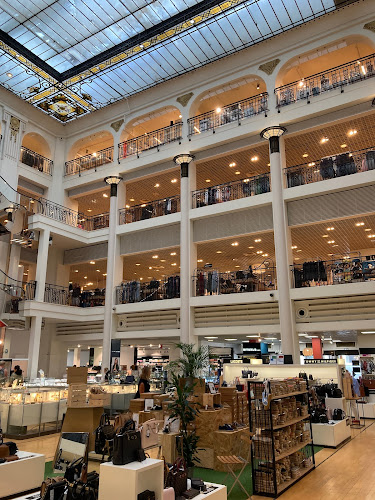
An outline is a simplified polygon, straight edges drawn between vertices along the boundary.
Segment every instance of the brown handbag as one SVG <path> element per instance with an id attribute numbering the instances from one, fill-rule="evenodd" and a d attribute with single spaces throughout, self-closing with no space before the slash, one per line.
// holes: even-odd
<path id="1" fill-rule="evenodd" d="M 177 458 L 169 472 L 167 477 L 166 486 L 174 488 L 176 496 L 181 496 L 183 492 L 187 491 L 187 481 L 188 477 L 187 468 L 185 460 L 181 457 Z"/>

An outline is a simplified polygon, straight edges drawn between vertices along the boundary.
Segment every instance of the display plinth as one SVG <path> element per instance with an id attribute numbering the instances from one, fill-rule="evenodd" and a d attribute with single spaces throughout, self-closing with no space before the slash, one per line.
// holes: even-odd
<path id="1" fill-rule="evenodd" d="M 163 500 L 164 464 L 161 460 L 147 458 L 144 462 L 133 462 L 129 464 L 121 466 L 115 466 L 112 462 L 102 463 L 100 467 L 99 500 L 112 500 L 121 496 L 127 500 L 137 500 L 138 494 L 146 490 L 155 491 L 155 500 Z"/>
<path id="2" fill-rule="evenodd" d="M 224 485 L 212 483 L 205 483 L 207 487 L 212 486 L 210 485 L 217 487 L 214 491 L 210 493 L 204 494 L 203 493 L 195 497 L 194 496 L 195 500 L 203 500 L 208 498 L 211 500 L 227 500 L 227 487 Z"/>
<path id="3" fill-rule="evenodd" d="M 345 401 L 346 401 L 344 397 L 340 397 L 342 398 L 325 398 L 325 407 L 333 410 L 336 409 L 340 409 L 343 411 L 345 411 L 346 410 L 345 405 Z"/>
<path id="4" fill-rule="evenodd" d="M 20 457 L 20 460 L 6 463 L 0 465 L 0 498 L 12 496 L 38 488 L 39 488 L 44 478 L 45 462 L 45 455 L 20 451 L 16 454 Z"/>
<path id="5" fill-rule="evenodd" d="M 322 446 L 333 447 L 337 447 L 343 442 L 351 437 L 351 432 L 350 427 L 344 419 L 340 421 L 335 421 L 331 424 L 317 423 L 312 423 L 312 428 L 313 440 L 314 444 Z"/>
<path id="6" fill-rule="evenodd" d="M 95 449 L 95 430 L 99 425 L 101 416 L 104 408 L 84 406 L 86 407 L 68 407 L 63 424 L 61 432 L 89 432 L 89 442 L 88 451 L 91 451 Z"/>

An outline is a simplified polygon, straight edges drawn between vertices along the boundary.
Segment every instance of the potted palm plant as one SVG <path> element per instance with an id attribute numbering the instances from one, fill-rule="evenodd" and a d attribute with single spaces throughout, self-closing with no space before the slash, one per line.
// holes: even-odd
<path id="1" fill-rule="evenodd" d="M 179 343 L 175 346 L 181 350 L 181 357 L 178 359 L 171 362 L 170 364 L 171 370 L 180 374 L 179 383 L 185 385 L 194 386 L 196 392 L 204 392 L 205 388 L 205 382 L 200 378 L 209 367 L 209 351 L 207 346 L 201 346 L 197 347 L 195 344 Z"/>

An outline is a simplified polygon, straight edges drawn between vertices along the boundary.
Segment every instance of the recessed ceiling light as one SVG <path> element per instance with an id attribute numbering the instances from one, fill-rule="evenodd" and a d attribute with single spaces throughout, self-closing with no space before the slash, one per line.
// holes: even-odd
<path id="1" fill-rule="evenodd" d="M 217 109 L 216 107 L 216 112 L 219 113 L 221 112 L 221 108 L 219 106 Z"/>
<path id="2" fill-rule="evenodd" d="M 148 270 L 152 270 L 152 266 L 147 267 L 150 269 Z"/>
<path id="3" fill-rule="evenodd" d="M 171 180 L 171 183 L 177 183 L 177 179 L 175 178 Z"/>
<path id="4" fill-rule="evenodd" d="M 77 269 L 74 271 L 77 273 L 80 271 Z"/>
<path id="5" fill-rule="evenodd" d="M 259 254 L 262 254 L 263 252 L 264 251 L 260 250 L 255 253 Z"/>
<path id="6" fill-rule="evenodd" d="M 265 253 L 261 256 L 266 257 L 268 257 L 269 254 L 267 253 Z"/>
<path id="7" fill-rule="evenodd" d="M 361 331 L 362 334 L 375 334 L 375 331 Z"/>
<path id="8" fill-rule="evenodd" d="M 165 259 L 161 259 L 160 262 L 166 262 L 166 260 Z"/>
<path id="9" fill-rule="evenodd" d="M 177 266 L 177 263 L 172 263 L 171 266 Z"/>
<path id="10" fill-rule="evenodd" d="M 7 73 L 6 74 L 8 78 L 12 78 L 13 76 L 13 74 L 9 72 Z"/>
<path id="11" fill-rule="evenodd" d="M 103 273 L 103 276 L 107 276 L 107 273 Z"/>
<path id="12" fill-rule="evenodd" d="M 344 143 L 343 145 L 342 143 L 340 147 L 342 148 L 346 148 L 347 146 L 348 145 Z"/>
<path id="13" fill-rule="evenodd" d="M 235 268 L 240 268 L 240 266 L 238 265 L 236 265 Z"/>
<path id="14" fill-rule="evenodd" d="M 206 179 L 205 182 L 207 183 L 211 182 L 211 179 Z"/>
<path id="15" fill-rule="evenodd" d="M 138 266 L 142 265 L 139 263 L 134 264 L 137 266 Z"/>
<path id="16" fill-rule="evenodd" d="M 329 138 L 327 137 L 323 137 L 320 141 L 321 144 L 327 143 L 329 140 Z"/>
<path id="17" fill-rule="evenodd" d="M 236 166 L 236 163 L 235 162 L 231 162 L 229 165 L 230 168 L 231 166 L 231 168 Z"/>
<path id="18" fill-rule="evenodd" d="M 260 337 L 259 333 L 258 335 L 246 335 L 246 338 L 260 338 Z"/>
<path id="19" fill-rule="evenodd" d="M 130 201 L 133 202 L 136 200 L 134 198 L 130 198 Z"/>
<path id="20" fill-rule="evenodd" d="M 331 231 L 334 230 L 334 227 L 330 227 L 326 228 L 327 231 Z"/>
<path id="21" fill-rule="evenodd" d="M 335 243 L 335 240 L 330 240 L 329 239 L 328 244 L 332 244 Z"/>
<path id="22" fill-rule="evenodd" d="M 201 263 L 202 261 L 203 263 L 203 259 L 198 259 L 197 262 Z"/>
<path id="23" fill-rule="evenodd" d="M 254 248 L 254 246 L 250 246 L 247 248 L 252 249 Z"/>
<path id="24" fill-rule="evenodd" d="M 365 223 L 363 222 L 359 222 L 355 224 L 357 227 L 364 226 Z"/>
<path id="25" fill-rule="evenodd" d="M 223 252 L 219 250 L 220 251 L 216 251 L 217 254 L 221 254 Z"/>
<path id="26" fill-rule="evenodd" d="M 158 257 L 158 255 L 153 255 L 152 257 L 153 259 L 157 259 Z"/>
<path id="27" fill-rule="evenodd" d="M 366 227 L 365 231 L 368 232 L 372 230 L 373 229 L 367 228 Z"/>
<path id="28" fill-rule="evenodd" d="M 98 269 L 95 271 L 100 272 L 100 270 Z"/>
<path id="29" fill-rule="evenodd" d="M 251 161 L 254 162 L 258 161 L 259 159 L 259 157 L 255 155 L 256 156 L 251 157 Z"/>
<path id="30" fill-rule="evenodd" d="M 369 237 L 367 238 L 375 238 L 375 234 L 371 234 L 367 236 Z"/>
<path id="31" fill-rule="evenodd" d="M 309 167 L 315 166 L 315 162 L 311 162 L 309 163 L 308 164 Z"/>
<path id="32" fill-rule="evenodd" d="M 235 171 L 235 174 L 238 175 L 242 172 L 239 171 Z"/>
<path id="33" fill-rule="evenodd" d="M 170 255 L 172 256 L 174 256 L 178 253 L 174 252 L 171 252 Z"/>
<path id="34" fill-rule="evenodd" d="M 90 212 L 88 213 L 92 212 L 92 209 L 87 209 L 87 212 Z"/>
<path id="35" fill-rule="evenodd" d="M 108 198 L 108 194 L 104 193 L 103 192 L 103 197 L 106 198 Z"/>
<path id="36" fill-rule="evenodd" d="M 321 237 L 325 238 L 328 238 L 328 235 L 324 235 Z"/>
<path id="37" fill-rule="evenodd" d="M 237 339 L 235 338 L 226 338 L 223 340 L 228 341 L 237 341 Z"/>
<path id="38" fill-rule="evenodd" d="M 349 136 L 353 136 L 357 134 L 357 130 L 356 129 L 353 129 L 349 130 L 347 135 Z"/>
<path id="39" fill-rule="evenodd" d="M 258 238 L 254 240 L 257 244 L 258 243 L 262 241 L 260 238 Z"/>
<path id="40" fill-rule="evenodd" d="M 309 154 L 307 153 L 305 153 L 301 156 L 305 158 L 309 156 Z"/>
<path id="41" fill-rule="evenodd" d="M 156 188 L 160 187 L 160 185 L 161 184 L 157 183 L 153 186 Z"/>
<path id="42" fill-rule="evenodd" d="M 206 336 L 203 338 L 210 339 L 216 339 L 219 337 L 215 336 Z"/>
<path id="43" fill-rule="evenodd" d="M 298 246 L 294 245 L 290 248 L 293 249 L 297 249 L 297 247 Z"/>
<path id="44" fill-rule="evenodd" d="M 237 242 L 233 242 L 232 241 L 231 246 L 237 246 L 240 244 Z"/>
<path id="45" fill-rule="evenodd" d="M 94 265 L 95 263 L 95 261 L 90 261 L 90 264 Z"/>
<path id="46" fill-rule="evenodd" d="M 297 252 L 302 252 L 302 250 L 300 249 L 298 249 Z"/>

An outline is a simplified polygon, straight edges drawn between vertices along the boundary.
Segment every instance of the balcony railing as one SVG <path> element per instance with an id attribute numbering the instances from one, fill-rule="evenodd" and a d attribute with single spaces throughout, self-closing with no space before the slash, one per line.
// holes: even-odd
<path id="1" fill-rule="evenodd" d="M 106 213 L 89 217 L 84 214 L 60 205 L 43 198 L 41 198 L 34 203 L 34 207 L 36 205 L 36 209 L 34 208 L 34 212 L 50 218 L 62 223 L 88 231 L 90 231 L 105 228 L 109 226 L 109 213 Z"/>
<path id="2" fill-rule="evenodd" d="M 73 288 L 69 289 L 68 287 L 50 284 L 45 284 L 44 302 L 53 304 L 87 308 L 85 307 L 96 307 L 105 305 L 105 289 L 86 290 L 81 292 L 80 287 Z"/>
<path id="3" fill-rule="evenodd" d="M 197 270 L 197 274 L 192 277 L 193 281 L 193 289 L 195 292 L 195 296 L 203 296 L 227 294 L 248 292 L 276 290 L 276 268 L 272 266 L 267 268 L 263 266 L 253 270 L 250 265 L 247 270 L 241 270 L 223 273 L 213 269 L 205 270 L 207 269 Z"/>
<path id="4" fill-rule="evenodd" d="M 114 147 L 112 146 L 107 148 L 91 154 L 87 155 L 65 162 L 65 176 L 74 175 L 79 174 L 80 176 L 83 171 L 94 169 L 96 170 L 97 167 L 113 162 L 114 152 Z"/>
<path id="5" fill-rule="evenodd" d="M 249 178 L 239 180 L 194 191 L 192 194 L 193 208 L 197 208 L 201 207 L 239 199 L 265 193 L 270 192 L 270 184 L 269 173 L 259 175 Z"/>
<path id="6" fill-rule="evenodd" d="M 116 304 L 121 304 L 134 303 L 157 300 L 171 299 L 180 297 L 180 279 L 179 275 L 174 275 L 163 279 L 162 281 L 154 280 L 149 282 L 137 281 L 127 281 L 116 287 Z"/>
<path id="7" fill-rule="evenodd" d="M 120 160 L 132 155 L 139 155 L 141 152 L 156 148 L 158 151 L 160 146 L 177 141 L 181 141 L 182 137 L 182 122 L 177 122 L 172 125 L 149 132 L 137 137 L 124 141 L 118 145 L 118 156 Z"/>
<path id="8" fill-rule="evenodd" d="M 188 119 L 188 135 L 190 136 L 211 130 L 214 132 L 218 128 L 229 123 L 236 122 L 240 124 L 242 120 L 249 118 L 262 113 L 266 114 L 268 110 L 268 93 L 264 92 L 264 93 L 257 95 L 205 113 L 193 117 Z"/>
<path id="9" fill-rule="evenodd" d="M 342 153 L 322 158 L 322 159 L 284 169 L 286 177 L 286 185 L 288 188 L 335 178 L 375 169 L 375 147 L 355 151 Z"/>
<path id="10" fill-rule="evenodd" d="M 23 146 L 21 148 L 21 157 L 20 159 L 22 163 L 36 169 L 41 172 L 48 173 L 46 174 L 52 175 L 52 171 L 53 161 L 27 148 Z"/>
<path id="11" fill-rule="evenodd" d="M 300 100 L 305 100 L 309 103 L 311 98 L 334 89 L 339 89 L 344 93 L 344 87 L 375 76 L 375 54 L 371 55 L 310 76 L 299 81 L 284 85 L 274 90 L 277 98 L 277 107 L 279 108 L 293 103 Z"/>
<path id="12" fill-rule="evenodd" d="M 180 195 L 170 197 L 152 201 L 144 204 L 132 206 L 130 208 L 120 209 L 119 214 L 119 224 L 126 224 L 170 214 L 180 212 Z"/>
<path id="13" fill-rule="evenodd" d="M 295 288 L 332 285 L 371 281 L 375 281 L 375 260 L 365 258 L 365 257 L 346 258 L 342 258 L 334 260 L 320 261 L 310 261 L 300 264 L 291 266 L 292 270 Z"/>

